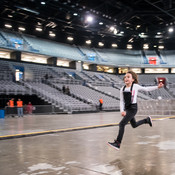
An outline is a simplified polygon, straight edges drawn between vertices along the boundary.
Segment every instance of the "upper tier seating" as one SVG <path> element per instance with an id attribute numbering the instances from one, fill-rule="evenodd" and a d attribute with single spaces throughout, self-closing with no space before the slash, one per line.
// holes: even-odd
<path id="1" fill-rule="evenodd" d="M 96 49 L 101 56 L 101 57 L 106 59 L 105 60 L 109 65 L 109 63 L 113 63 L 115 65 L 132 65 L 136 66 L 137 65 L 141 65 L 142 63 L 141 52 L 139 51 L 134 51 L 114 49 Z"/>
<path id="2" fill-rule="evenodd" d="M 59 57 L 73 59 L 77 60 L 81 60 L 83 56 L 80 54 L 78 49 L 76 48 L 78 47 L 68 45 L 55 42 L 52 42 L 45 40 L 40 39 L 33 37 L 24 36 L 25 40 L 34 48 L 40 53 L 47 55 Z"/>
<path id="3" fill-rule="evenodd" d="M 78 61 L 78 60 L 87 62 L 92 63 L 105 65 L 109 66 L 110 65 L 112 66 L 117 65 L 118 67 L 123 66 L 127 66 L 127 67 L 131 66 L 133 67 L 137 66 L 141 67 L 145 66 L 143 55 L 143 51 L 139 50 L 128 50 L 112 49 L 108 49 L 90 48 L 60 43 L 49 40 L 46 40 L 24 34 L 0 29 L 0 47 L 10 49 L 31 52 L 38 53 L 43 55 L 47 55 L 49 57 L 59 57 Z M 156 56 L 158 60 L 158 64 L 161 64 L 162 67 L 172 67 L 175 65 L 174 54 L 175 56 L 175 51 L 156 51 L 144 50 L 144 54 L 148 56 Z M 147 60 L 146 67 L 151 67 L 154 65 L 148 64 Z M 92 60 L 91 58 L 90 54 L 92 56 Z"/>

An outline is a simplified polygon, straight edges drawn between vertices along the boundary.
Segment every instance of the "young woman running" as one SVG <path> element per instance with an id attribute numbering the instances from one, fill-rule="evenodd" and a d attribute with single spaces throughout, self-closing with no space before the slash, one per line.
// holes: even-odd
<path id="1" fill-rule="evenodd" d="M 132 71 L 129 71 L 125 74 L 124 79 L 125 86 L 122 87 L 120 91 L 120 111 L 123 118 L 119 124 L 119 131 L 117 139 L 112 142 L 108 142 L 109 145 L 118 150 L 120 149 L 120 144 L 121 144 L 124 133 L 125 126 L 129 121 L 133 128 L 135 128 L 143 124 L 149 124 L 152 128 L 152 120 L 150 116 L 144 119 L 137 122 L 136 123 L 135 116 L 137 112 L 137 95 L 139 90 L 144 91 L 152 91 L 162 87 L 165 86 L 161 83 L 157 86 L 141 87 L 143 86 L 138 85 L 138 77 L 136 73 Z"/>

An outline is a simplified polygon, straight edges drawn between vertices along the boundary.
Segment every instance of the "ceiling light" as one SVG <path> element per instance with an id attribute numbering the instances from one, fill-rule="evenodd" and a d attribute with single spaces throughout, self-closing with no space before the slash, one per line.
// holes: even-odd
<path id="1" fill-rule="evenodd" d="M 57 35 L 54 33 L 49 33 L 49 36 L 54 37 Z"/>
<path id="2" fill-rule="evenodd" d="M 42 30 L 42 28 L 36 27 L 36 31 L 37 31 L 41 32 Z"/>
<path id="3" fill-rule="evenodd" d="M 93 22 L 93 17 L 91 16 L 87 16 L 86 19 L 86 21 L 90 23 Z"/>
<path id="4" fill-rule="evenodd" d="M 104 43 L 100 42 L 97 44 L 101 47 L 104 46 Z"/>
<path id="5" fill-rule="evenodd" d="M 91 40 L 87 40 L 86 43 L 87 44 L 91 44 Z"/>
<path id="6" fill-rule="evenodd" d="M 116 30 L 118 29 L 114 29 L 114 34 L 116 35 L 118 31 Z"/>
<path id="7" fill-rule="evenodd" d="M 157 32 L 157 35 L 161 35 L 161 32 Z"/>
<path id="8" fill-rule="evenodd" d="M 8 15 L 9 19 L 10 18 L 14 17 L 12 15 Z"/>
<path id="9" fill-rule="evenodd" d="M 73 13 L 74 16 L 78 16 L 78 13 Z"/>
<path id="10" fill-rule="evenodd" d="M 5 24 L 5 27 L 8 28 L 12 28 L 12 25 L 9 24 Z"/>
<path id="11" fill-rule="evenodd" d="M 99 22 L 99 25 L 103 25 L 103 22 Z"/>
<path id="12" fill-rule="evenodd" d="M 133 41 L 134 38 L 131 38 L 127 41 L 130 43 L 134 42 L 134 39 Z"/>
<path id="13" fill-rule="evenodd" d="M 116 47 L 114 48 L 118 47 L 118 45 L 114 43 L 113 42 L 112 47 Z"/>
<path id="14" fill-rule="evenodd" d="M 47 4 L 43 1 L 40 3 L 43 5 Z"/>
<path id="15" fill-rule="evenodd" d="M 148 44 L 144 44 L 143 47 L 143 49 L 149 49 L 149 45 Z"/>
<path id="16" fill-rule="evenodd" d="M 114 31 L 115 29 L 114 25 L 113 27 L 112 25 L 110 28 L 110 31 Z"/>
<path id="17" fill-rule="evenodd" d="M 72 37 L 67 37 L 67 40 L 72 41 L 73 41 L 74 38 Z"/>
<path id="18" fill-rule="evenodd" d="M 127 49 L 132 49 L 133 48 L 131 44 L 127 44 Z"/>
<path id="19" fill-rule="evenodd" d="M 149 36 L 144 33 L 142 33 L 138 35 L 140 36 L 138 37 L 143 38 L 147 38 Z"/>
<path id="20" fill-rule="evenodd" d="M 18 27 L 19 30 L 23 31 L 27 30 L 23 27 Z"/>
<path id="21" fill-rule="evenodd" d="M 157 36 L 156 34 L 154 38 L 162 38 L 163 36 L 159 34 Z"/>
<path id="22" fill-rule="evenodd" d="M 170 33 L 174 31 L 174 29 L 172 27 L 167 30 L 170 32 Z"/>
<path id="23" fill-rule="evenodd" d="M 160 49 L 164 49 L 164 47 L 165 46 L 161 45 L 157 47 Z"/>
<path id="24" fill-rule="evenodd" d="M 142 25 L 137 25 L 136 28 L 140 28 L 141 26 Z"/>
<path id="25" fill-rule="evenodd" d="M 155 48 L 158 46 L 156 45 L 152 46 Z"/>

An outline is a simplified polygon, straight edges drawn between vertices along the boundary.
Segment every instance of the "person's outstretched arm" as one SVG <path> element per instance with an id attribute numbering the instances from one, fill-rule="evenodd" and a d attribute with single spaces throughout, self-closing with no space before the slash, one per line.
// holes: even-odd
<path id="1" fill-rule="evenodd" d="M 144 87 L 137 84 L 137 86 L 138 90 L 147 91 L 152 91 L 163 87 L 164 85 L 162 82 L 157 85 L 159 86 L 150 86 Z"/>

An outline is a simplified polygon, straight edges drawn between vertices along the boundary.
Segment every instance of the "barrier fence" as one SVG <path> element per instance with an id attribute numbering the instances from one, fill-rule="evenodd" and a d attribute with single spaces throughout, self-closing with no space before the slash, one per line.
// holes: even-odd
<path id="1" fill-rule="evenodd" d="M 175 115 L 175 99 L 173 99 L 167 100 L 163 99 L 161 100 L 139 100 L 138 103 L 138 111 L 137 115 Z M 31 114 L 54 114 L 65 113 L 64 111 L 59 108 L 52 105 L 34 105 L 30 107 L 28 106 L 24 106 L 23 109 L 24 115 Z M 5 107 L 5 116 L 17 115 L 17 107 L 12 108 L 8 107 Z M 72 110 L 70 109 L 69 109 L 70 111 Z"/>
<path id="2" fill-rule="evenodd" d="M 59 108 L 52 105 L 35 105 L 31 106 L 25 106 L 23 107 L 23 111 L 24 115 L 31 114 L 50 114 L 63 113 L 63 111 L 59 109 Z M 5 116 L 17 115 L 17 107 L 12 108 L 10 107 L 5 107 Z"/>

